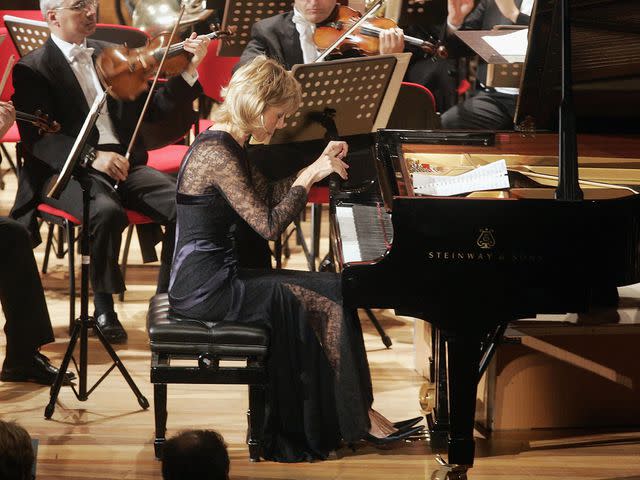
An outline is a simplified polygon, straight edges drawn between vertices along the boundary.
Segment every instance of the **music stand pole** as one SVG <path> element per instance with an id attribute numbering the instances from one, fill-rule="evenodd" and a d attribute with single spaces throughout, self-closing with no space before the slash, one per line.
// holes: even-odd
<path id="1" fill-rule="evenodd" d="M 75 320 L 70 340 L 57 376 L 50 392 L 50 400 L 45 409 L 45 418 L 50 419 L 54 412 L 56 402 L 69 364 L 72 359 L 78 373 L 79 383 L 78 391 L 72 384 L 72 390 L 79 401 L 86 401 L 89 396 L 114 368 L 118 368 L 137 398 L 139 405 L 144 409 L 149 408 L 149 402 L 140 391 L 113 348 L 105 338 L 95 320 L 88 312 L 89 304 L 90 252 L 90 216 L 91 180 L 86 169 L 76 165 L 79 155 L 94 124 L 100 109 L 106 97 L 104 93 L 97 98 L 69 155 L 57 183 L 48 194 L 56 198 L 67 184 L 72 173 L 82 188 L 83 212 L 83 224 L 81 230 L 81 272 L 80 317 Z M 97 337 L 113 361 L 112 365 L 98 380 L 91 388 L 87 388 L 88 354 L 88 332 L 90 328 L 94 329 Z M 80 342 L 80 349 L 79 362 L 75 362 L 73 355 L 78 338 Z"/>

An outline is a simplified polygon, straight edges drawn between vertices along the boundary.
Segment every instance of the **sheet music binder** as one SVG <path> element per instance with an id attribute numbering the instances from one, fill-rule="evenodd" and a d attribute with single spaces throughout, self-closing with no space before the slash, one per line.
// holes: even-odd
<path id="1" fill-rule="evenodd" d="M 219 56 L 225 56 L 236 57 L 241 55 L 251 36 L 251 29 L 254 23 L 262 19 L 292 10 L 293 0 L 256 0 L 252 1 L 242 0 L 227 0 L 225 6 L 222 23 L 222 30 L 226 30 L 229 26 L 236 26 L 236 35 L 226 38 L 224 42 L 219 42 L 218 53 Z"/>
<path id="2" fill-rule="evenodd" d="M 21 57 L 42 46 L 48 38 L 50 34 L 49 28 L 46 22 L 33 20 L 9 15 L 5 15 L 3 18 L 9 34 L 20 56 Z"/>
<path id="3" fill-rule="evenodd" d="M 355 58 L 293 66 L 292 73 L 302 86 L 302 103 L 299 109 L 286 123 L 283 129 L 277 131 L 269 143 L 273 144 L 322 139 L 325 135 L 327 129 L 315 120 L 319 115 L 330 114 L 334 119 L 337 131 L 341 137 L 373 132 L 386 126 L 410 58 L 410 53 Z"/>

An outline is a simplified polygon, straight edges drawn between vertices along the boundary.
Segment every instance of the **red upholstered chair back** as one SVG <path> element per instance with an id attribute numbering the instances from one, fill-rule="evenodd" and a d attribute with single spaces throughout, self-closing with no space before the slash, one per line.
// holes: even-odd
<path id="1" fill-rule="evenodd" d="M 227 85 L 232 75 L 232 69 L 238 61 L 240 57 L 225 57 L 217 55 L 218 47 L 218 39 L 211 42 L 207 55 L 198 67 L 199 80 L 203 87 L 205 95 L 219 102 L 223 101 L 220 95 L 221 88 Z"/>
<path id="2" fill-rule="evenodd" d="M 8 35 L 7 29 L 4 26 L 0 28 L 0 37 L 5 38 L 0 45 L 0 81 L 12 54 L 17 63 L 19 56 L 11 40 Z M 3 90 L 0 94 L 0 100 L 5 101 L 9 101 L 13 93 L 12 74 L 10 71 L 7 81 Z"/>

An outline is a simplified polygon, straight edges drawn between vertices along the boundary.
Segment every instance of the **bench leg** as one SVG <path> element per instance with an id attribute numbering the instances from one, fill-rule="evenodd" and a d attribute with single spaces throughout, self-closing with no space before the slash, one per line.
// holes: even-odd
<path id="1" fill-rule="evenodd" d="M 247 436 L 247 442 L 249 450 L 249 454 L 251 462 L 256 462 L 260 461 L 261 448 L 263 436 L 265 400 L 265 387 L 262 385 L 249 385 L 249 408 L 247 412 L 248 427 Z"/>
<path id="2" fill-rule="evenodd" d="M 161 454 L 162 446 L 166 439 L 167 407 L 167 384 L 154 384 L 154 406 L 155 426 L 156 432 L 154 444 L 154 449 L 156 458 L 160 458 Z"/>

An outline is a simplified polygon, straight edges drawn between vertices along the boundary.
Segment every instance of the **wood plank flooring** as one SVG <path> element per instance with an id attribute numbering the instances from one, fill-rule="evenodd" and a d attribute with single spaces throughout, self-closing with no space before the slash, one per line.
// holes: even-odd
<path id="1" fill-rule="evenodd" d="M 29 384 L 0 384 L 0 418 L 19 421 L 40 443 L 37 466 L 38 480 L 77 479 L 161 479 L 160 466 L 153 453 L 154 420 L 152 408 L 141 410 L 134 396 L 119 373 L 114 370 L 85 402 L 79 402 L 68 388 L 63 388 L 53 418 L 47 422 L 42 414 L 50 396 L 47 388 Z M 245 443 L 247 394 L 245 386 L 215 386 L 169 385 L 168 435 L 190 428 L 213 428 L 221 432 L 228 443 L 231 459 L 231 478 L 244 480 L 279 479 L 422 479 L 443 478 L 427 442 L 419 441 L 384 450 L 361 445 L 353 452 L 344 448 L 328 461 L 302 464 L 250 463 Z M 478 434 L 476 464 L 468 476 L 474 479 L 576 479 L 623 480 L 640 479 L 640 432 L 544 431 L 498 433 L 487 439 Z M 413 329 L 411 321 L 397 318 L 386 312 L 377 312 L 394 343 L 391 350 L 385 349 L 372 326 L 362 318 L 376 398 L 375 407 L 393 420 L 419 415 L 418 392 L 423 380 L 413 370 Z M 153 293 L 157 266 L 142 265 L 134 238 L 126 300 L 115 307 L 129 334 L 129 344 L 117 347 L 117 352 L 141 390 L 152 404 L 152 389 L 149 379 L 150 358 L 145 330 L 145 317 L 148 299 Z M 68 306 L 66 261 L 53 258 L 49 273 L 43 277 L 57 341 L 43 350 L 55 364 L 59 363 L 68 343 L 67 324 Z M 95 381 L 109 366 L 108 357 L 97 342 L 90 339 L 89 378 Z M 8 174 L 6 189 L 0 193 L 0 212 L 7 214 L 15 194 L 15 177 Z M 299 249 L 295 248 L 287 268 L 305 268 Z M 40 265 L 44 251 L 41 245 L 35 252 Z M 5 337 L 0 334 L 0 357 L 4 353 Z"/>

